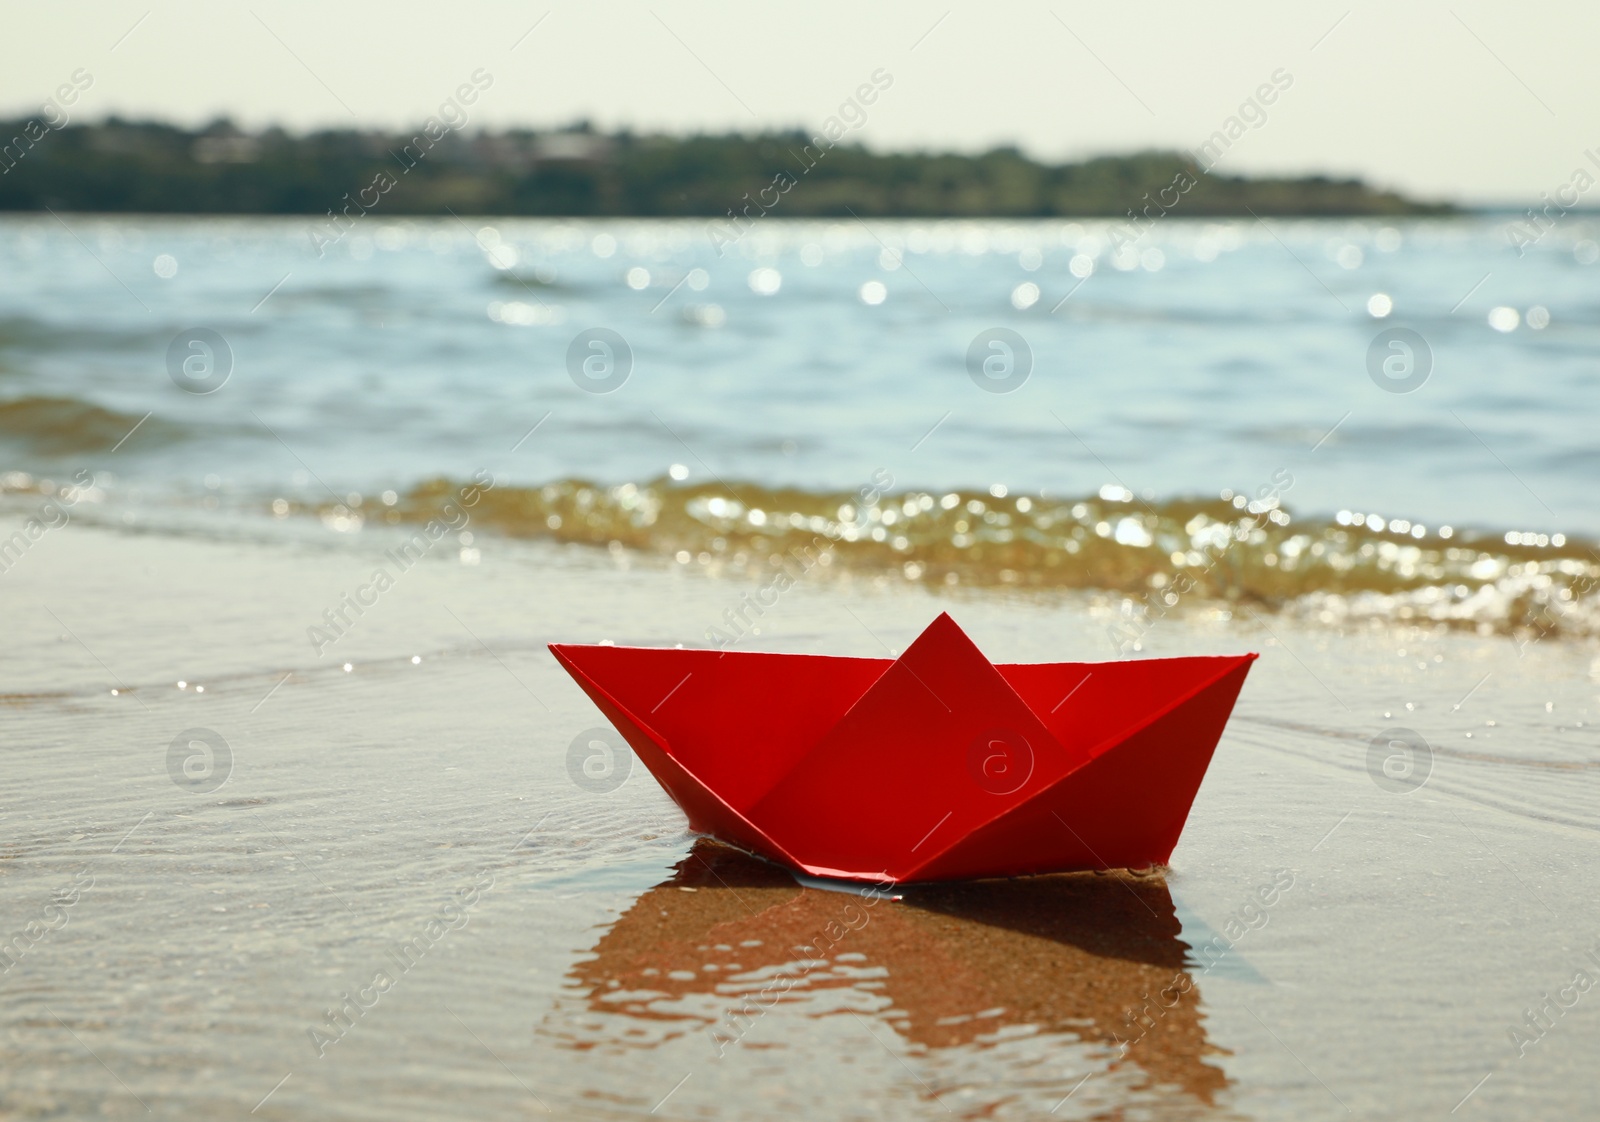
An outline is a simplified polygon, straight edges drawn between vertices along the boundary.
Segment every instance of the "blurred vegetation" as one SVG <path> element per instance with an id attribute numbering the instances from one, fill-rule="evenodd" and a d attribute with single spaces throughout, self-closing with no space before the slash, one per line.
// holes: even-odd
<path id="1" fill-rule="evenodd" d="M 805 132 L 683 137 L 596 133 L 585 124 L 559 131 L 451 132 L 438 137 L 345 130 L 294 136 L 280 129 L 245 134 L 223 120 L 198 130 L 115 119 L 52 130 L 21 120 L 0 122 L 0 209 L 163 213 L 336 214 L 384 173 L 394 181 L 384 192 L 366 191 L 381 213 L 600 216 L 725 216 L 742 211 L 764 189 L 773 213 L 790 217 L 842 216 L 973 217 L 1122 216 L 1145 205 L 1184 174 L 1196 181 L 1173 208 L 1183 216 L 1257 215 L 1414 215 L 1452 212 L 1448 205 L 1419 203 L 1347 178 L 1241 178 L 1200 171 L 1184 153 L 1155 151 L 1054 165 L 1037 162 L 1010 147 L 975 155 L 920 153 L 879 154 L 845 141 L 825 149 Z M 786 173 L 795 180 L 780 198 L 773 179 Z"/>

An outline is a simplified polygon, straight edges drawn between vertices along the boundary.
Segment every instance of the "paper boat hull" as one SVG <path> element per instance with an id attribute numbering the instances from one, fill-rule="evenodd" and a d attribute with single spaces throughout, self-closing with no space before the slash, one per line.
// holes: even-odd
<path id="1" fill-rule="evenodd" d="M 990 664 L 948 616 L 942 615 L 897 659 L 557 644 L 550 649 L 687 815 L 690 828 L 810 875 L 879 882 L 933 881 L 1166 864 L 1255 655 L 1047 664 Z"/>

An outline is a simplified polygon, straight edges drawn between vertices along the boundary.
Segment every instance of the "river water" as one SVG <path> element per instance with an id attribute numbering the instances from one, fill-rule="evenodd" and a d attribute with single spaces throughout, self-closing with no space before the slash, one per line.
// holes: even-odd
<path id="1" fill-rule="evenodd" d="M 296 220 L 148 220 L 65 215 L 0 222 L 0 592 L 11 641 L 0 648 L 0 967 L 0 1117 L 632 1117 L 1373 1117 L 1573 1115 L 1594 1097 L 1596 907 L 1596 510 L 1590 498 L 1597 322 L 1594 231 L 1573 221 L 1518 259 L 1493 221 L 1159 224 L 1120 258 L 1103 224 L 761 224 L 721 258 L 695 223 L 367 220 L 320 259 Z M 600 715 L 545 651 L 546 642 L 680 643 L 885 657 L 947 609 L 997 662 L 1261 651 L 1168 870 L 922 889 L 876 902 L 808 886 L 687 832 L 680 812 L 626 755 L 597 778 L 581 766 Z M 829 554 L 757 622 L 730 637 L 728 616 L 785 555 L 821 540 Z M 388 584 L 362 611 L 329 621 L 383 570 Z"/>

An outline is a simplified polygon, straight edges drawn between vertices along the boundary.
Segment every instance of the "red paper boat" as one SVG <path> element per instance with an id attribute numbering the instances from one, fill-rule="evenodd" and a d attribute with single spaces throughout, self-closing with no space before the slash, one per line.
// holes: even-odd
<path id="1" fill-rule="evenodd" d="M 1255 654 L 1089 663 L 991 664 L 947 614 L 941 614 L 898 659 L 555 644 L 550 648 L 688 816 L 691 828 L 810 875 L 873 882 L 933 881 L 1166 864 Z"/>

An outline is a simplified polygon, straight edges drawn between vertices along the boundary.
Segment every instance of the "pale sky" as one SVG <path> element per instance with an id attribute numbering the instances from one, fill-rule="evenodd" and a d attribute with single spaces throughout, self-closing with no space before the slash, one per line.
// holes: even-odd
<path id="1" fill-rule="evenodd" d="M 552 4 L 473 0 L 447 6 L 361 1 L 94 0 L 54 6 L 7 0 L 0 16 L 0 114 L 29 114 L 80 68 L 94 80 L 70 111 L 78 121 L 114 113 L 194 124 L 226 113 L 242 124 L 397 126 L 419 122 L 481 67 L 494 81 L 471 109 L 471 126 L 556 126 L 585 116 L 600 126 L 676 132 L 819 124 L 880 69 L 893 78 L 853 136 L 877 149 L 977 150 L 1006 142 L 1052 160 L 1153 147 L 1195 147 L 1279 69 L 1292 78 L 1260 126 L 1233 144 L 1218 171 L 1352 174 L 1425 197 L 1528 203 L 1570 181 L 1592 147 L 1600 160 L 1600 98 L 1594 97 L 1600 4 L 1567 0 L 1539 4 L 1279 2 L 983 4 L 823 2 L 790 5 L 698 2 Z"/>

